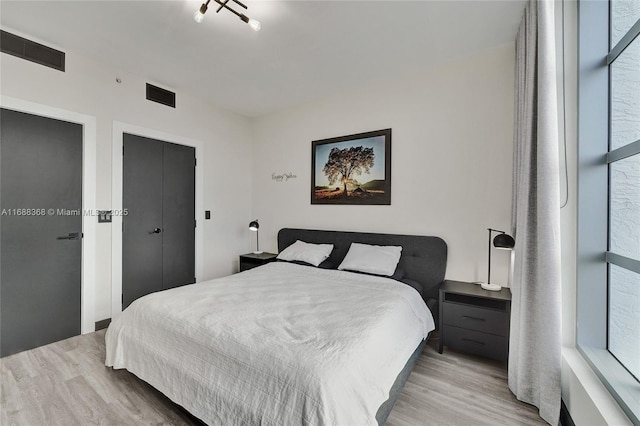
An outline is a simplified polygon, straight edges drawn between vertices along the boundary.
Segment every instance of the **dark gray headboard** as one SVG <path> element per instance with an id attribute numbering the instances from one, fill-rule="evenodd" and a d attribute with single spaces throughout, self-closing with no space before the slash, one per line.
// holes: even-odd
<path id="1" fill-rule="evenodd" d="M 278 232 L 278 251 L 281 251 L 298 240 L 310 243 L 321 244 L 319 243 L 334 244 L 334 249 L 328 259 L 337 267 L 345 256 L 352 242 L 375 245 L 388 245 L 403 246 L 402 253 L 399 265 L 405 272 L 405 277 L 419 283 L 423 286 L 423 297 L 437 299 L 439 286 L 443 282 L 446 270 L 447 252 L 447 245 L 440 237 L 351 232 L 314 230 L 283 228 Z"/>

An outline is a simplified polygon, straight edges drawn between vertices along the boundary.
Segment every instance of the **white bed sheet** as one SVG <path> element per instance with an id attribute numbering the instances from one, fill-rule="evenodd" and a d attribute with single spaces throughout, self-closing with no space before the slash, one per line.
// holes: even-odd
<path id="1" fill-rule="evenodd" d="M 377 408 L 388 398 L 391 386 L 415 349 L 435 326 L 431 313 L 415 290 L 394 280 L 334 270 L 326 270 L 279 262 L 275 262 L 235 275 L 151 294 L 135 301 L 111 323 L 106 334 L 106 365 L 117 369 L 125 368 L 152 385 L 200 419 L 211 425 L 374 425 Z"/>

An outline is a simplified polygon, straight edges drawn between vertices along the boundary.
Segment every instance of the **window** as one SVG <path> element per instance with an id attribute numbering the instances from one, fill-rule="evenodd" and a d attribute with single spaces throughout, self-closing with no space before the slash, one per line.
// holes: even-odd
<path id="1" fill-rule="evenodd" d="M 640 38 L 637 31 L 633 32 L 634 24 L 640 22 L 640 3 L 636 0 L 613 0 L 610 6 L 610 50 L 607 58 L 610 80 L 609 113 L 609 151 L 607 157 L 609 172 L 609 234 L 607 255 L 609 296 L 608 303 L 608 350 L 636 379 L 640 378 Z"/>
<path id="2" fill-rule="evenodd" d="M 640 289 L 640 36 L 640 2 L 636 0 L 612 0 L 608 2 L 579 1 L 579 100 L 578 245 L 577 346 L 627 414 L 636 424 L 640 416 Z"/>

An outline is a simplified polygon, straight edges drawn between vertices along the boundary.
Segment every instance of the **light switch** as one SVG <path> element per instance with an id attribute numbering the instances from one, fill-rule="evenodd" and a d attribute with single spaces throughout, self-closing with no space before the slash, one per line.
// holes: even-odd
<path id="1" fill-rule="evenodd" d="M 112 211 L 110 210 L 98 210 L 97 213 L 98 219 L 98 223 L 111 223 L 112 221 Z"/>

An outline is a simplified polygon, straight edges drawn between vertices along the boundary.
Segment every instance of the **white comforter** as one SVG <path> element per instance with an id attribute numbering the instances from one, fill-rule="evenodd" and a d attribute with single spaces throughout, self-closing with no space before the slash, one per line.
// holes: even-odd
<path id="1" fill-rule="evenodd" d="M 376 425 L 375 415 L 378 408 L 388 397 L 392 384 L 419 343 L 434 327 L 433 317 L 418 293 L 411 287 L 393 280 L 334 270 L 325 270 L 278 262 L 227 277 L 155 293 L 137 300 L 112 322 L 106 334 L 106 366 L 126 369 L 149 383 L 202 420 L 213 425 Z"/>

